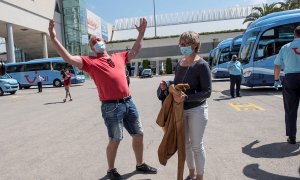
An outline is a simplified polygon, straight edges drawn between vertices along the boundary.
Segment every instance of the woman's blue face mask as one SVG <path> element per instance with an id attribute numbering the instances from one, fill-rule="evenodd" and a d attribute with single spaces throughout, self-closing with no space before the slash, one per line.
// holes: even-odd
<path id="1" fill-rule="evenodd" d="M 97 54 L 98 53 L 102 53 L 106 48 L 105 44 L 102 42 L 97 42 L 94 46 L 94 48 Z"/>
<path id="2" fill-rule="evenodd" d="M 184 57 L 191 55 L 193 52 L 193 50 L 191 46 L 187 46 L 185 47 L 180 47 L 180 52 L 181 50 L 182 55 L 186 56 Z"/>

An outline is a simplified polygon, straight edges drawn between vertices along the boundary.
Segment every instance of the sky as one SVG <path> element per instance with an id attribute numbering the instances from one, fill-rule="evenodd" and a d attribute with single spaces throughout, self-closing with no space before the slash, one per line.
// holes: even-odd
<path id="1" fill-rule="evenodd" d="M 86 4 L 87 8 L 103 19 L 107 22 L 113 24 L 116 19 L 125 18 L 147 16 L 153 15 L 153 0 L 105 0 L 86 0 Z M 279 0 L 154 0 L 155 2 L 156 15 L 180 12 L 193 11 L 213 9 L 221 9 L 230 7 L 251 5 L 254 4 L 271 3 L 281 1 Z"/>
<path id="2" fill-rule="evenodd" d="M 85 0 L 87 8 L 93 12 L 107 22 L 113 24 L 116 19 L 125 18 L 147 16 L 153 16 L 153 0 L 105 0 Z M 281 1 L 279 0 L 154 0 L 156 9 L 156 15 L 180 12 L 193 11 L 213 9 L 221 9 L 230 7 L 251 5 L 254 4 L 271 3 Z M 5 45 L 0 43 L 0 52 L 5 52 Z"/>

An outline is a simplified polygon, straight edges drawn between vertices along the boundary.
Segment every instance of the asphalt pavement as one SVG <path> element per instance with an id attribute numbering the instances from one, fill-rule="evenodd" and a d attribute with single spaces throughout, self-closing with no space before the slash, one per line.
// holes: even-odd
<path id="1" fill-rule="evenodd" d="M 93 80 L 88 80 L 83 85 L 73 85 L 70 89 L 73 101 L 62 103 L 65 93 L 64 88 L 43 87 L 43 93 L 37 93 L 38 90 L 34 87 L 27 90 L 20 90 L 14 95 L 5 95 L 0 98 L 0 180 L 105 180 L 107 167 L 105 150 L 108 140 L 106 129 L 101 115 L 99 98 Z M 283 102 L 281 92 L 269 87 L 253 88 L 242 87 L 241 98 L 230 98 L 229 80 L 213 80 L 213 91 L 211 96 L 208 100 L 209 108 L 209 120 L 204 136 L 204 144 L 206 152 L 206 169 L 204 177 L 208 180 L 242 180 L 247 179 L 270 180 L 292 180 L 300 179 L 300 134 L 296 135 L 299 142 L 295 145 L 286 144 Z M 176 179 L 177 169 L 177 154 L 172 157 L 165 166 L 160 165 L 157 156 L 157 150 L 163 135 L 163 131 L 155 122 L 162 103 L 156 98 L 156 90 L 161 80 L 172 80 L 174 76 L 159 76 L 151 78 L 131 78 L 130 86 L 131 94 L 136 105 L 144 128 L 144 158 L 146 163 L 158 168 L 158 174 L 154 175 L 139 174 L 135 170 L 135 160 L 131 145 L 131 138 L 125 130 L 123 142 L 120 144 L 116 160 L 116 166 L 119 172 L 125 179 L 140 180 L 165 180 Z M 189 169 L 185 168 L 185 177 Z M 298 130 L 300 121 L 298 116 Z M 297 111 L 300 117 L 300 110 Z"/>

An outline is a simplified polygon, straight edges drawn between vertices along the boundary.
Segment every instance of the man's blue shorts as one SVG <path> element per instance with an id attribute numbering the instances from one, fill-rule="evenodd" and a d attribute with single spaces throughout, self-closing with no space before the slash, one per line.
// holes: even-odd
<path id="1" fill-rule="evenodd" d="M 127 101 L 123 102 L 103 103 L 101 106 L 102 116 L 105 122 L 108 131 L 108 135 L 111 141 L 112 140 L 119 141 L 123 139 L 123 126 L 127 130 L 129 134 L 133 136 L 136 135 L 143 135 L 143 131 L 142 127 L 136 107 L 131 98 Z"/>

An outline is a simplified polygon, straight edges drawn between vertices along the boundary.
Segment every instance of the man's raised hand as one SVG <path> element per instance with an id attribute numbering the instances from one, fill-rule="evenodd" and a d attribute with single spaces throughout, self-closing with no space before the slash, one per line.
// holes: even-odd
<path id="1" fill-rule="evenodd" d="M 50 38 L 53 39 L 56 37 L 56 33 L 55 28 L 54 29 L 55 23 L 53 19 L 49 21 L 49 29 L 48 27 Z"/>
<path id="2" fill-rule="evenodd" d="M 139 26 L 135 25 L 135 26 L 139 33 L 144 33 L 146 29 L 147 25 L 147 20 L 144 18 L 140 18 L 140 22 Z"/>

